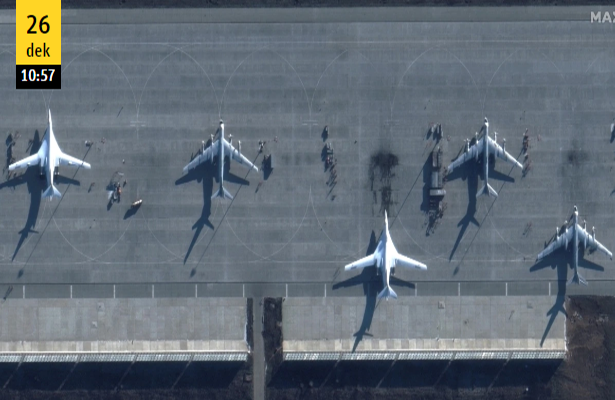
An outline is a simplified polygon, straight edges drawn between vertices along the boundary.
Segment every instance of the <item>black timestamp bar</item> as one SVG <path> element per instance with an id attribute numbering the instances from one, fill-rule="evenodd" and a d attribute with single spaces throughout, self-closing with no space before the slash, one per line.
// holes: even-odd
<path id="1" fill-rule="evenodd" d="M 61 65 L 16 65 L 16 89 L 61 89 Z"/>

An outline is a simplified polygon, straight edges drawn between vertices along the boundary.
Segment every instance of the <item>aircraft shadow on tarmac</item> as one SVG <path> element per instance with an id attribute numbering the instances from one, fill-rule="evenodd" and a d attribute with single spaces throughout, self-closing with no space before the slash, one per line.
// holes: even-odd
<path id="1" fill-rule="evenodd" d="M 131 206 L 125 213 L 123 219 L 126 220 L 130 218 L 135 215 L 138 211 L 140 207 L 135 207 Z"/>
<path id="2" fill-rule="evenodd" d="M 228 156 L 226 156 L 224 166 L 224 182 L 228 182 L 246 186 L 250 185 L 249 181 L 230 172 L 232 162 Z M 214 161 L 213 166 L 216 172 L 218 168 L 217 161 Z M 213 174 L 217 184 L 219 184 L 219 179 L 217 174 Z M 240 164 L 235 163 L 236 166 Z M 243 169 L 245 167 L 239 167 Z"/>
<path id="3" fill-rule="evenodd" d="M 194 181 L 202 183 L 203 195 L 203 206 L 200 217 L 193 225 L 191 229 L 195 231 L 188 249 L 184 258 L 184 264 L 186 263 L 204 227 L 206 226 L 213 230 L 214 226 L 210 221 L 212 199 L 214 179 L 219 185 L 218 168 L 218 160 L 211 162 L 205 162 L 190 171 L 185 175 L 175 181 L 175 185 L 177 186 Z M 230 170 L 232 161 L 227 157 L 225 157 L 224 172 L 224 181 L 247 186 L 251 183 L 245 179 L 231 173 Z M 211 146 L 211 140 L 206 147 Z"/>
<path id="4" fill-rule="evenodd" d="M 467 182 L 468 198 L 468 202 L 466 214 L 462 218 L 456 226 L 461 227 L 457 238 L 449 256 L 449 261 L 451 261 L 470 223 L 480 227 L 479 222 L 475 219 L 477 201 L 476 194 L 478 190 L 479 170 L 477 163 L 471 162 L 462 165 L 456 169 L 447 176 L 447 182 L 461 178 Z"/>
<path id="5" fill-rule="evenodd" d="M 484 181 L 484 172 L 482 166 L 482 160 L 477 162 L 469 161 L 458 167 L 454 171 L 447 175 L 447 182 L 455 180 L 460 178 L 467 181 L 468 193 L 468 204 L 466 214 L 459 222 L 457 226 L 461 227 L 457 238 L 449 256 L 449 261 L 451 261 L 470 223 L 475 224 L 480 230 L 480 223 L 475 219 L 477 201 L 476 192 L 477 194 L 480 179 Z M 489 182 L 494 180 L 506 182 L 515 182 L 514 178 L 507 174 L 495 170 L 496 159 L 493 155 L 489 155 Z M 459 266 L 455 268 L 454 276 L 459 272 Z"/>
<path id="6" fill-rule="evenodd" d="M 200 217 L 193 225 L 191 229 L 195 231 L 192 239 L 184 259 L 184 264 L 185 264 L 190 255 L 195 244 L 202 230 L 206 226 L 213 230 L 214 226 L 209 220 L 211 213 L 211 198 L 213 191 L 213 178 L 215 171 L 213 164 L 206 162 L 189 171 L 187 174 L 176 180 L 175 185 L 178 186 L 190 182 L 195 181 L 202 184 L 203 200 L 203 206 Z"/>
<path id="7" fill-rule="evenodd" d="M 45 180 L 40 178 L 40 170 L 38 166 L 33 166 L 28 168 L 20 176 L 18 171 L 16 176 L 0 184 L 0 190 L 8 187 L 14 189 L 15 187 L 25 183 L 30 194 L 30 205 L 26 222 L 23 228 L 19 231 L 20 237 L 12 258 L 13 261 L 30 233 L 38 233 L 35 228 L 38 217 L 41 201 L 41 193 L 45 185 Z M 41 142 L 39 131 L 35 130 L 33 141 L 30 147 L 30 155 L 36 154 L 40 148 Z M 10 150 L 13 146 L 10 146 L 9 139 L 6 140 L 10 147 L 7 150 L 7 171 L 10 158 L 14 156 Z"/>
<path id="8" fill-rule="evenodd" d="M 530 268 L 530 272 L 532 272 L 550 267 L 557 270 L 557 287 L 556 300 L 552 308 L 547 311 L 546 315 L 549 319 L 541 340 L 541 346 L 542 346 L 550 331 L 558 314 L 561 313 L 567 318 L 568 316 L 565 310 L 564 306 L 567 287 L 568 276 L 568 269 L 573 269 L 572 262 L 572 248 L 567 249 L 560 248 L 540 261 L 536 263 Z M 579 254 L 578 264 L 579 268 L 589 269 L 599 271 L 604 271 L 603 267 L 591 261 L 584 259 L 582 249 Z"/>
<path id="9" fill-rule="evenodd" d="M 430 202 L 431 177 L 432 173 L 432 168 L 433 152 L 430 152 L 424 164 L 422 169 L 423 179 L 423 191 L 422 202 L 420 208 L 421 212 L 427 213 L 429 212 Z"/>
<path id="10" fill-rule="evenodd" d="M 372 336 L 369 332 L 377 304 L 377 296 L 382 287 L 381 277 L 377 276 L 377 268 L 373 267 L 363 268 L 360 274 L 341 282 L 337 283 L 332 286 L 333 290 L 359 285 L 363 285 L 363 292 L 366 297 L 366 304 L 360 328 L 353 336 L 355 336 L 355 340 L 352 351 L 355 352 L 359 344 L 362 340 L 364 336 Z M 374 230 L 372 231 L 369 244 L 366 252 L 366 256 L 372 254 L 376 249 L 377 245 L 377 241 Z M 391 275 L 389 281 L 391 285 L 400 286 L 404 286 L 414 288 L 415 284 L 398 279 Z"/>

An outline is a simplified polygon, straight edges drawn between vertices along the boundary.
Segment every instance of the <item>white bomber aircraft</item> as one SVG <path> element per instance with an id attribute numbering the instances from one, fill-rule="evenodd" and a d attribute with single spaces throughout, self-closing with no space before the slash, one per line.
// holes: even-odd
<path id="1" fill-rule="evenodd" d="M 388 220 L 386 210 L 385 212 L 385 227 L 382 232 L 378 243 L 375 252 L 372 254 L 345 266 L 345 271 L 348 271 L 373 266 L 375 265 L 382 277 L 384 288 L 378 295 L 378 299 L 383 298 L 387 299 L 392 298 L 396 299 L 397 295 L 389 285 L 389 281 L 391 269 L 399 266 L 416 269 L 427 270 L 426 265 L 398 253 L 391 239 L 388 228 Z"/>
<path id="2" fill-rule="evenodd" d="M 48 126 L 45 132 L 40 148 L 37 153 L 23 159 L 9 166 L 9 171 L 22 168 L 26 168 L 36 165 L 40 165 L 41 171 L 41 175 L 45 174 L 48 186 L 41 196 L 44 198 L 61 197 L 61 194 L 53 184 L 54 176 L 60 172 L 56 170 L 60 165 L 65 166 L 72 166 L 83 167 L 88 170 L 92 167 L 88 163 L 66 154 L 62 152 L 56 140 L 53 132 L 51 114 L 49 109 L 48 114 Z"/>
<path id="3" fill-rule="evenodd" d="M 248 159 L 241 154 L 241 142 L 238 140 L 238 149 L 235 149 L 232 145 L 232 134 L 229 138 L 230 142 L 224 138 L 224 124 L 222 120 L 220 120 L 218 135 L 218 139 L 214 142 L 212 137 L 212 145 L 206 149 L 203 149 L 202 153 L 185 166 L 183 170 L 184 173 L 188 173 L 188 171 L 195 168 L 203 162 L 213 160 L 213 157 L 218 157 L 219 177 L 219 189 L 213 194 L 211 198 L 220 197 L 233 200 L 233 196 L 223 187 L 224 163 L 225 154 L 229 154 L 230 158 L 241 164 L 246 165 L 250 168 L 258 172 L 258 168 L 251 163 Z"/>
<path id="4" fill-rule="evenodd" d="M 446 171 L 449 173 L 462 164 L 471 159 L 478 161 L 479 156 L 482 152 L 484 175 L 484 186 L 477 192 L 476 197 L 483 194 L 495 197 L 499 195 L 488 183 L 488 168 L 489 154 L 493 154 L 502 159 L 521 168 L 524 168 L 515 158 L 505 151 L 506 140 L 504 138 L 503 147 L 500 147 L 497 143 L 497 131 L 492 140 L 489 136 L 488 130 L 489 124 L 486 116 L 484 119 L 484 135 L 479 141 L 477 137 L 476 143 L 473 146 L 469 147 L 469 140 L 467 140 L 466 148 L 466 152 L 450 164 Z M 478 132 L 475 136 L 478 137 Z"/>
<path id="5" fill-rule="evenodd" d="M 587 282 L 578 274 L 578 254 L 579 244 L 583 243 L 585 249 L 588 248 L 599 250 L 610 257 L 612 261 L 612 253 L 605 247 L 595 239 L 595 230 L 592 226 L 592 234 L 590 235 L 586 230 L 586 225 L 585 220 L 582 228 L 578 223 L 578 210 L 575 204 L 573 217 L 572 226 L 568 227 L 568 221 L 566 221 L 566 227 L 564 233 L 560 234 L 559 227 L 556 228 L 556 239 L 537 256 L 537 261 L 539 261 L 560 247 L 564 247 L 567 249 L 570 243 L 573 248 L 573 261 L 574 275 L 566 284 L 574 283 L 587 285 Z"/>

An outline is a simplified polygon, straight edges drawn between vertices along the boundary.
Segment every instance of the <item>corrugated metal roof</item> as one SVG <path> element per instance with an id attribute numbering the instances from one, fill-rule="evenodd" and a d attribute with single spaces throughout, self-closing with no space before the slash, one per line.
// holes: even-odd
<path id="1" fill-rule="evenodd" d="M 565 356 L 565 351 L 538 350 L 536 351 L 447 351 L 414 351 L 392 352 L 357 352 L 353 353 L 339 352 L 300 352 L 284 353 L 284 361 L 321 361 L 344 360 L 356 361 L 367 360 L 495 360 L 518 359 L 563 359 Z"/>

